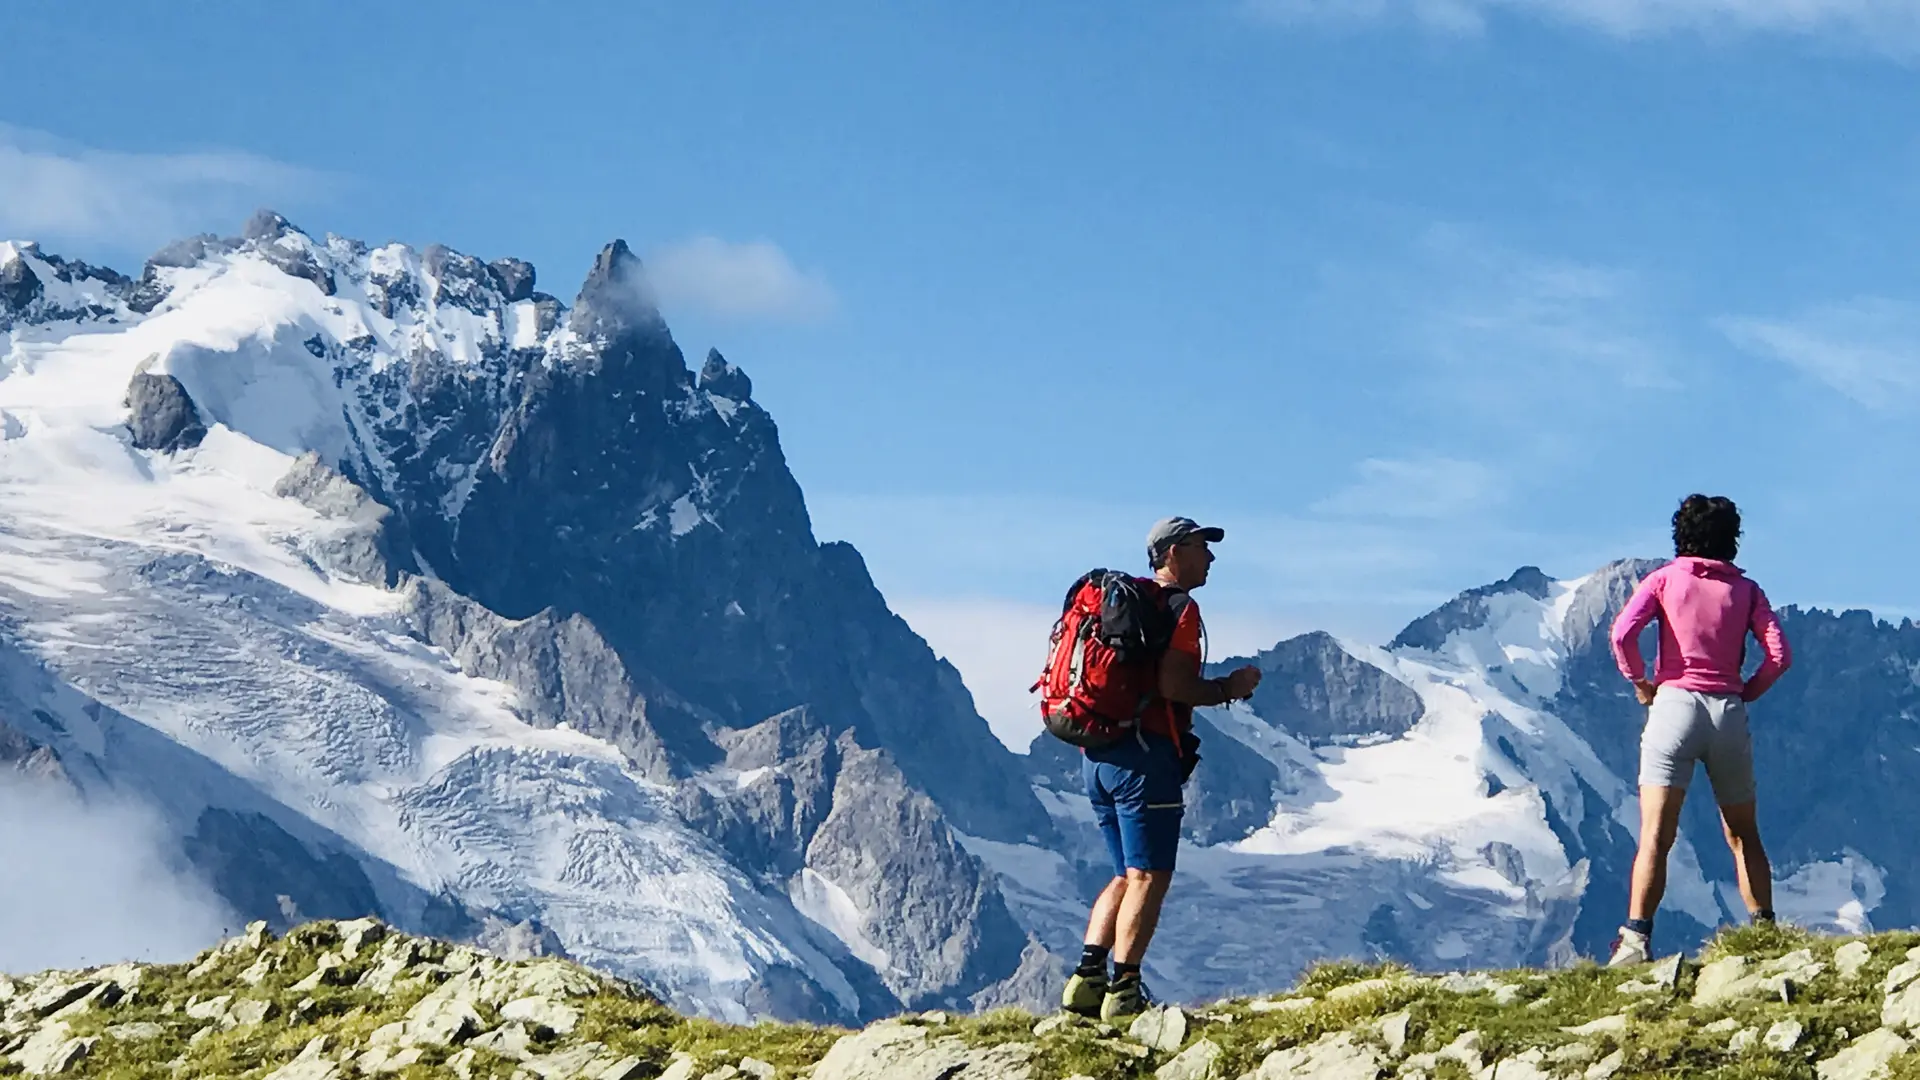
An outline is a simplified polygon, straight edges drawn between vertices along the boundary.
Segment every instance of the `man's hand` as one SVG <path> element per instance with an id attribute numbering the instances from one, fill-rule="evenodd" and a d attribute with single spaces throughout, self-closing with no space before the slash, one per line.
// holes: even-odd
<path id="1" fill-rule="evenodd" d="M 1650 706 L 1654 701 L 1657 689 L 1654 683 L 1644 679 L 1634 680 L 1634 688 L 1636 697 L 1639 703 L 1644 706 Z"/>
<path id="2" fill-rule="evenodd" d="M 1226 679 L 1227 694 L 1230 701 L 1251 698 L 1262 678 L 1262 671 L 1256 667 L 1249 665 L 1241 668 L 1229 674 Z"/>

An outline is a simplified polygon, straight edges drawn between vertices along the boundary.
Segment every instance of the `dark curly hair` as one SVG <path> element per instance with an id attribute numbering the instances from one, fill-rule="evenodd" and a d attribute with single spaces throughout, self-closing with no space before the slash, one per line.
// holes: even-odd
<path id="1" fill-rule="evenodd" d="M 1696 493 L 1685 497 L 1673 517 L 1673 535 L 1676 558 L 1690 556 L 1731 562 L 1736 557 L 1742 529 L 1739 511 L 1733 501 L 1720 495 L 1711 497 Z"/>

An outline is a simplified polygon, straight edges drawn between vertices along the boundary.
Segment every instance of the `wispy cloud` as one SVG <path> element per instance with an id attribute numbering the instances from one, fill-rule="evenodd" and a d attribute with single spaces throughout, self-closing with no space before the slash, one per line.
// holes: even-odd
<path id="1" fill-rule="evenodd" d="M 20 972 L 138 959 L 176 962 L 211 944 L 234 925 L 233 916 L 209 889 L 163 856 L 170 842 L 150 815 L 130 806 L 95 801 L 86 803 L 51 785 L 0 778 L 0 896 L 0 923 L 14 929 L 0 936 L 0 971 Z"/>
<path id="2" fill-rule="evenodd" d="M 1363 274 L 1357 285 L 1371 291 L 1373 310 L 1386 313 L 1402 335 L 1401 347 L 1423 360 L 1418 389 L 1424 399 L 1509 421 L 1551 415 L 1562 423 L 1585 402 L 1624 392 L 1677 386 L 1666 348 L 1649 315 L 1638 275 L 1624 268 L 1530 253 L 1507 246 L 1477 230 L 1455 225 L 1434 225 L 1423 234 L 1406 266 L 1380 275 Z"/>
<path id="3" fill-rule="evenodd" d="M 1785 363 L 1872 410 L 1885 412 L 1906 411 L 1920 405 L 1920 305 L 1883 298 L 1863 298 L 1814 308 L 1795 317 L 1779 319 L 1744 317 L 1720 319 L 1716 325 L 1732 342 L 1749 352 Z"/>
<path id="4" fill-rule="evenodd" d="M 316 172 L 241 152 L 129 153 L 86 147 L 36 131 L 0 124 L 0 237 L 101 245 L 132 251 L 143 251 L 190 233 L 231 226 L 260 205 L 295 203 L 325 192 L 334 181 Z"/>
<path id="5" fill-rule="evenodd" d="M 732 242 L 709 236 L 702 236 L 654 249 L 646 258 L 649 280 L 662 305 L 670 311 L 676 308 L 719 317 L 809 322 L 833 313 L 838 301 L 831 287 L 818 275 L 799 270 L 780 247 L 768 241 Z"/>
<path id="6" fill-rule="evenodd" d="M 1368 458 L 1356 465 L 1356 482 L 1311 506 L 1312 512 L 1340 517 L 1401 519 L 1440 519 L 1482 510 L 1499 502 L 1503 495 L 1501 475 L 1483 463 L 1440 456 L 1411 459 Z"/>
<path id="7" fill-rule="evenodd" d="M 1880 51 L 1920 55 L 1920 6 L 1909 0 L 1244 0 L 1243 11 L 1259 20 L 1292 24 L 1369 24 L 1406 22 L 1449 33 L 1478 34 L 1497 15 L 1540 18 L 1592 29 L 1622 39 L 1685 32 L 1717 34 L 1746 33 L 1835 36 Z"/>

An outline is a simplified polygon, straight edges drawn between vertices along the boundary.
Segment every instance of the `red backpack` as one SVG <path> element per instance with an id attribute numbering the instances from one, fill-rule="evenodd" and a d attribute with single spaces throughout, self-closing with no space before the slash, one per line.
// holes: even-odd
<path id="1" fill-rule="evenodd" d="M 1041 709 L 1046 729 L 1059 739 L 1082 748 L 1103 749 L 1134 733 L 1148 704 L 1157 696 L 1158 662 L 1171 640 L 1174 620 L 1167 603 L 1167 589 L 1154 580 L 1137 578 L 1118 571 L 1096 569 L 1081 577 L 1067 593 L 1062 614 L 1054 627 L 1047 664 L 1033 690 L 1042 692 Z"/>

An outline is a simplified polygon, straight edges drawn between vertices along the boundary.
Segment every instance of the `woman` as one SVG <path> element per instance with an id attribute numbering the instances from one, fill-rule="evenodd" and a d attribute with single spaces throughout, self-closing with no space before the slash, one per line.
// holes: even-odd
<path id="1" fill-rule="evenodd" d="M 1665 888 L 1667 858 L 1676 836 L 1679 815 L 1696 760 L 1705 763 L 1737 870 L 1741 893 L 1755 922 L 1773 920 L 1771 869 L 1757 830 L 1754 778 L 1746 705 L 1760 697 L 1791 664 L 1790 648 L 1762 589 L 1733 564 L 1741 531 L 1739 511 L 1730 499 L 1693 494 L 1684 499 L 1672 521 L 1676 559 L 1644 578 L 1612 627 L 1611 642 L 1617 664 L 1648 711 L 1639 764 L 1641 835 L 1633 871 L 1629 915 L 1610 956 L 1609 967 L 1649 961 L 1653 919 Z M 1656 618 L 1661 626 L 1654 678 L 1648 681 L 1639 645 L 1640 632 Z M 1748 632 L 1761 642 L 1766 658 L 1750 680 L 1741 678 Z"/>

